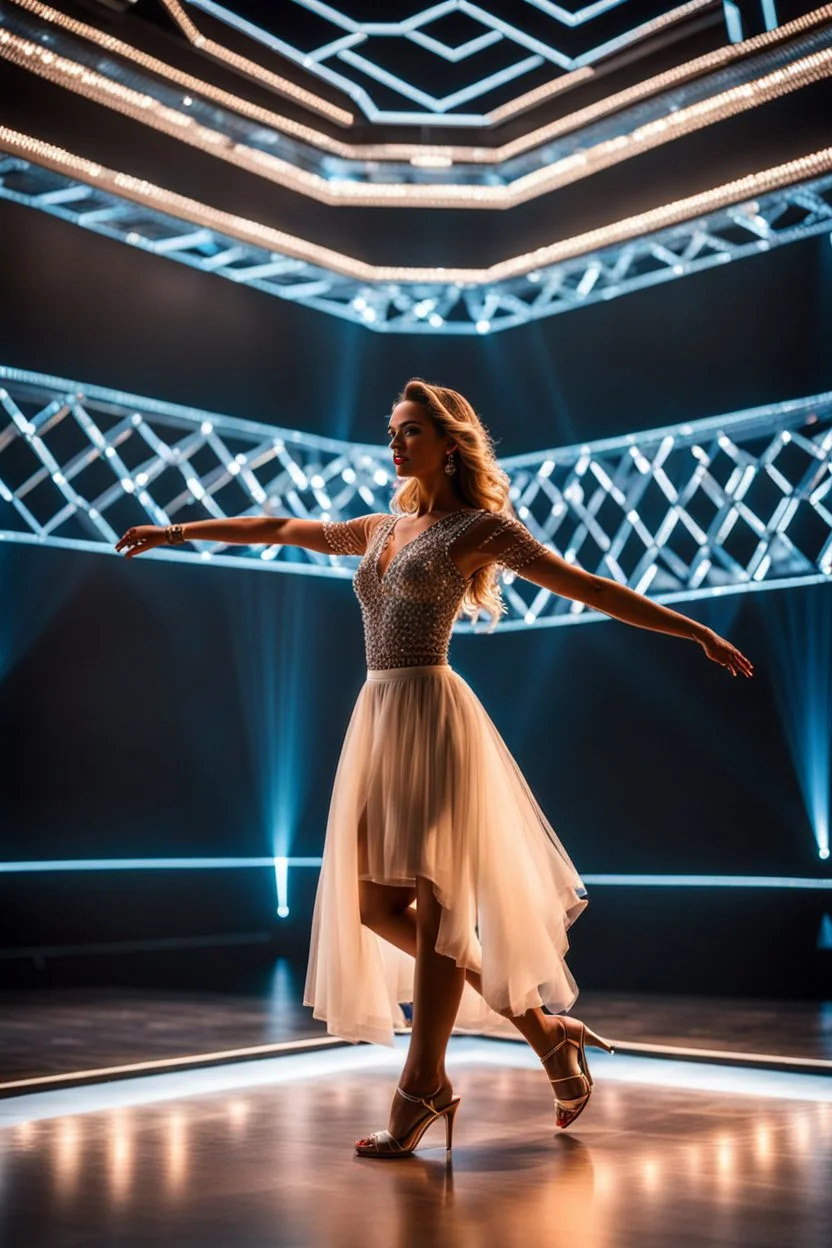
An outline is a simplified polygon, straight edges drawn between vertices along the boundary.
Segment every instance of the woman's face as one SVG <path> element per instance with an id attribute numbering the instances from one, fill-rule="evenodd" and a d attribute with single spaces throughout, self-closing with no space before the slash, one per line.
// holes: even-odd
<path id="1" fill-rule="evenodd" d="M 409 476 L 429 476 L 444 468 L 445 460 L 452 445 L 451 439 L 439 433 L 425 408 L 420 404 L 410 401 L 402 401 L 394 407 L 388 425 L 387 434 L 398 478 Z"/>

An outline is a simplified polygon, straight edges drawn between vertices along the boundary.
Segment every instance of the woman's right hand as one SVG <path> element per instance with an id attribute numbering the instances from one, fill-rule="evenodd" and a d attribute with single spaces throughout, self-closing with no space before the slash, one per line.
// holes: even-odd
<path id="1" fill-rule="evenodd" d="M 166 530 L 163 526 L 150 525 L 134 526 L 127 530 L 115 547 L 116 552 L 125 551 L 128 559 L 138 554 L 144 553 L 166 543 Z"/>

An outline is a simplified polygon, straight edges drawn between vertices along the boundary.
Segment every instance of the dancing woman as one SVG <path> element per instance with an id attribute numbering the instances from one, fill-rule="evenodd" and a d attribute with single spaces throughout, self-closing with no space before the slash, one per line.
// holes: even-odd
<path id="1" fill-rule="evenodd" d="M 335 1036 L 391 1045 L 403 1002 L 414 1002 L 409 1050 L 386 1127 L 355 1143 L 360 1156 L 391 1159 L 410 1155 L 429 1124 L 444 1118 L 449 1149 L 458 1101 L 446 1072 L 445 1053 L 452 1030 L 484 1033 L 516 1028 L 536 1051 L 555 1090 L 558 1127 L 569 1126 L 588 1103 L 592 1086 L 584 1047 L 613 1048 L 576 1019 L 565 1016 L 578 994 L 565 960 L 568 928 L 588 903 L 582 881 L 482 704 L 446 658 L 453 623 L 463 612 L 475 621 L 484 610 L 495 624 L 503 610 L 497 574 L 501 566 L 550 591 L 633 625 L 696 641 L 710 659 L 737 675 L 752 676 L 752 663 L 732 645 L 707 627 L 606 578 L 588 573 L 551 552 L 511 515 L 508 478 L 497 464 L 489 434 L 468 402 L 454 391 L 413 380 L 392 410 L 387 433 L 399 482 L 391 511 L 337 523 L 261 516 L 131 528 L 115 546 L 129 558 L 167 542 L 206 540 L 225 543 L 294 545 L 324 553 L 363 556 L 352 581 L 363 614 L 368 672 L 348 724 L 335 776 L 312 926 L 304 1002 Z"/>

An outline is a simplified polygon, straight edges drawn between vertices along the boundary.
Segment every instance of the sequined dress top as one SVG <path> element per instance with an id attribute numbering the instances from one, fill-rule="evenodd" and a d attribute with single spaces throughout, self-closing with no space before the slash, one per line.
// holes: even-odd
<path id="1" fill-rule="evenodd" d="M 363 555 L 352 580 L 362 610 L 368 671 L 408 666 L 447 664 L 451 632 L 468 583 L 451 558 L 449 548 L 471 525 L 476 525 L 476 548 L 489 550 L 498 564 L 517 573 L 548 551 L 517 519 L 477 509 L 459 509 L 440 518 L 394 553 L 382 575 L 378 566 L 399 517 L 391 514 L 374 514 L 343 522 L 324 522 L 325 540 L 337 555 Z"/>

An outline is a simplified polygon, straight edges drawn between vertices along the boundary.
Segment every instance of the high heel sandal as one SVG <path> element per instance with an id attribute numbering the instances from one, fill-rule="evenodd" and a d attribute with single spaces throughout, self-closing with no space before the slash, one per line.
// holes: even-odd
<path id="1" fill-rule="evenodd" d="M 561 1017 L 559 1020 L 563 1028 L 563 1037 L 540 1060 L 543 1065 L 567 1043 L 578 1049 L 580 1070 L 578 1074 L 559 1077 L 549 1081 L 555 1089 L 555 1105 L 557 1113 L 557 1127 L 564 1128 L 572 1124 L 587 1105 L 593 1088 L 593 1080 L 586 1060 L 585 1045 L 614 1053 L 614 1044 L 598 1036 L 583 1023 L 579 1023 L 580 1031 L 577 1037 L 570 1035 L 566 1020 Z M 560 1100 L 557 1095 L 557 1084 L 579 1081 L 583 1082 L 584 1094 L 576 1099 Z"/>
<path id="2" fill-rule="evenodd" d="M 367 1138 L 369 1143 L 360 1141 L 355 1144 L 356 1152 L 361 1156 L 390 1159 L 401 1158 L 412 1154 L 424 1133 L 431 1124 L 441 1118 L 445 1119 L 446 1135 L 446 1151 L 451 1152 L 454 1119 L 461 1098 L 455 1095 L 447 1105 L 438 1110 L 432 1102 L 441 1090 L 441 1084 L 439 1089 L 428 1098 L 421 1098 L 407 1093 L 397 1086 L 396 1092 L 411 1103 L 423 1105 L 427 1111 L 410 1129 L 406 1135 L 399 1139 L 386 1130 L 375 1132 Z"/>

